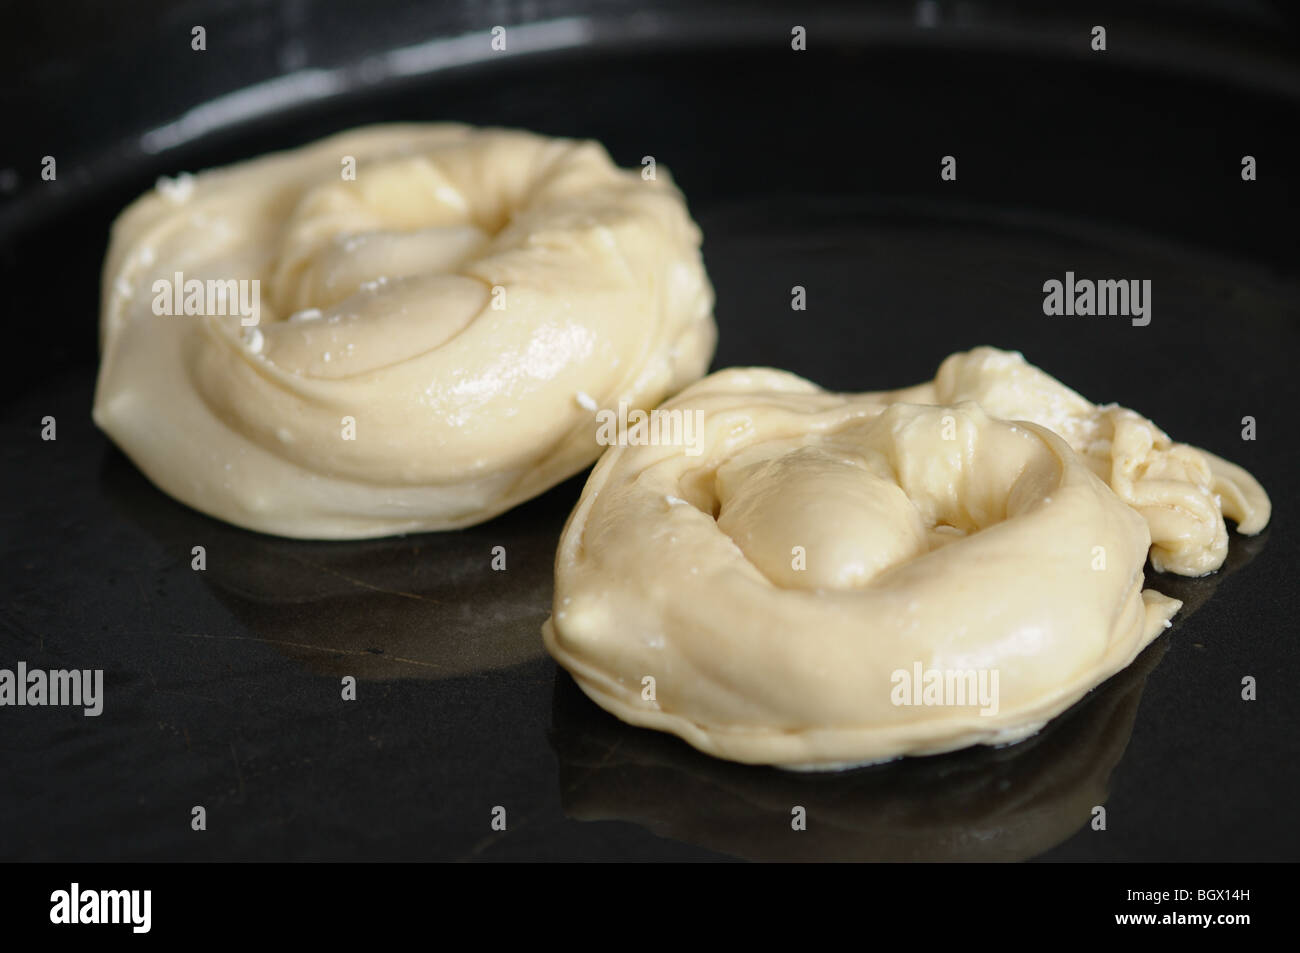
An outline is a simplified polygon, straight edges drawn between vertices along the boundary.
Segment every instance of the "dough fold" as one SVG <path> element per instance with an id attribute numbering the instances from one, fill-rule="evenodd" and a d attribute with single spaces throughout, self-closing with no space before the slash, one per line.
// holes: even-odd
<path id="1" fill-rule="evenodd" d="M 1194 574 L 1218 567 L 1226 550 L 1220 504 L 1248 532 L 1267 522 L 1268 499 L 1248 473 L 1170 439 L 1132 411 L 1096 407 L 1012 354 L 984 348 L 949 358 L 931 383 L 895 392 L 835 395 L 786 372 L 738 368 L 712 374 L 660 408 L 701 414 L 702 438 L 695 456 L 680 446 L 617 446 L 601 458 L 566 526 L 557 555 L 554 612 L 542 631 L 548 649 L 593 700 L 626 722 L 673 732 L 707 753 L 737 761 L 822 770 L 1024 739 L 1132 660 L 1164 628 L 1181 603 L 1142 587 L 1148 552 L 1170 569 Z"/>
<path id="2" fill-rule="evenodd" d="M 1226 558 L 1228 545 L 1224 516 L 1236 521 L 1240 533 L 1254 536 L 1268 524 L 1272 505 L 1263 489 L 1248 472 L 1206 451 L 1173 441 L 1148 418 L 1115 404 L 1096 406 L 1028 362 L 1018 353 L 983 347 L 946 358 L 932 383 L 903 393 L 912 398 L 941 404 L 973 399 L 996 417 L 1031 421 L 1057 432 L 1118 495 L 1144 517 L 1152 536 L 1151 565 L 1158 571 L 1198 577 L 1217 570 Z"/>
<path id="3" fill-rule="evenodd" d="M 575 473 L 599 455 L 585 405 L 650 407 L 704 373 L 714 348 L 713 295 L 699 254 L 700 233 L 662 166 L 653 181 L 614 166 L 599 144 L 451 124 L 372 126 L 160 187 L 132 204 L 116 221 L 105 266 L 101 326 L 102 356 L 94 419 L 160 489 L 197 509 L 237 525 L 289 537 L 339 539 L 452 528 L 488 519 Z M 231 299 L 257 281 L 257 318 L 206 297 L 198 314 L 155 313 L 178 300 L 172 285 L 228 283 Z"/>

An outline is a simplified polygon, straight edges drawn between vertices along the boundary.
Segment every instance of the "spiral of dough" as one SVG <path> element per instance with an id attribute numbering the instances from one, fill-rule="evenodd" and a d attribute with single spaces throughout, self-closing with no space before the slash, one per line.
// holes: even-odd
<path id="1" fill-rule="evenodd" d="M 456 527 L 487 519 L 565 479 L 597 457 L 587 404 L 650 407 L 704 373 L 713 351 L 712 293 L 699 252 L 700 234 L 664 169 L 652 179 L 615 167 L 599 144 L 451 124 L 377 126 L 345 133 L 302 148 L 197 175 L 182 190 L 163 187 L 132 204 L 116 222 L 104 276 L 103 357 L 95 404 L 95 420 L 159 487 L 200 510 L 241 526 L 293 537 L 347 538 Z M 209 283 L 257 281 L 258 315 L 207 306 L 198 314 L 157 314 L 151 304 L 172 278 Z"/>
<path id="2" fill-rule="evenodd" d="M 547 648 L 595 702 L 629 723 L 673 732 L 707 753 L 737 761 L 821 770 L 1023 739 L 1130 662 L 1164 628 L 1181 603 L 1142 587 L 1154 526 L 1172 552 L 1198 566 L 1215 557 L 1214 537 L 1173 547 L 1176 526 L 1213 523 L 1200 495 L 1207 471 L 1190 453 L 1135 438 L 1124 429 L 1145 419 L 1102 412 L 1023 362 L 1019 356 L 983 349 L 948 359 L 935 382 L 902 391 L 850 395 L 828 393 L 789 373 L 763 369 L 722 370 L 691 386 L 661 409 L 702 414 L 702 452 L 693 456 L 672 445 L 613 447 L 598 463 L 566 527 L 557 553 L 554 610 L 543 631 Z M 971 688 L 933 702 L 897 689 L 916 676 Z M 1253 525 L 1268 500 L 1246 474 L 1242 526 Z M 1174 504 L 1169 526 L 1147 510 Z M 993 687 L 992 698 L 975 699 L 975 679 Z M 1106 480 L 1129 478 L 1116 492 Z"/>

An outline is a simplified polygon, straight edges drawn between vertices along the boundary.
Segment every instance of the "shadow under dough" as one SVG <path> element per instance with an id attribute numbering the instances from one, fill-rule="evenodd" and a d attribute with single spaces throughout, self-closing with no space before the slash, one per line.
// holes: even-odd
<path id="1" fill-rule="evenodd" d="M 194 545 L 205 547 L 206 570 L 198 575 L 247 632 L 316 674 L 369 680 L 449 678 L 502 669 L 544 656 L 540 630 L 552 607 L 554 549 L 585 473 L 487 523 L 460 530 L 357 541 L 314 542 L 274 537 L 231 526 L 176 502 L 158 490 L 119 452 L 110 448 L 101 467 L 101 489 L 117 513 L 188 565 Z M 507 570 L 492 570 L 493 551 L 504 546 Z"/>

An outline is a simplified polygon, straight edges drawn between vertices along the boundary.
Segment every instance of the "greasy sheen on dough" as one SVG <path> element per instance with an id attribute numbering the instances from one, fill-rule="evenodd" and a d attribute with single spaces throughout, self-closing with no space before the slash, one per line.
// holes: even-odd
<path id="1" fill-rule="evenodd" d="M 935 381 L 899 392 L 831 394 L 792 374 L 768 369 L 726 369 L 694 384 L 664 406 L 703 413 L 702 453 L 692 456 L 676 446 L 614 446 L 600 459 L 564 531 L 557 556 L 553 615 L 544 628 L 545 645 L 593 700 L 626 722 L 673 732 L 704 752 L 731 760 L 804 769 L 830 769 L 1026 738 L 1133 659 L 1166 625 L 1181 603 L 1142 587 L 1148 552 L 1166 568 L 1191 575 L 1222 564 L 1224 512 L 1251 534 L 1268 522 L 1268 497 L 1245 471 L 1170 439 L 1144 418 L 1120 408 L 1094 406 L 1012 353 L 983 348 L 945 360 Z M 896 672 L 997 673 L 997 706 L 896 704 Z"/>
<path id="2" fill-rule="evenodd" d="M 205 513 L 244 527 L 289 537 L 341 539 L 460 527 L 485 520 L 545 490 L 590 463 L 599 453 L 587 408 L 593 403 L 648 408 L 705 373 L 714 348 L 713 294 L 701 261 L 699 231 L 662 165 L 653 179 L 615 167 L 600 144 L 452 124 L 368 126 L 290 151 L 207 172 L 140 197 L 116 221 L 104 271 L 101 327 L 102 361 L 94 405 L 94 420 L 161 490 Z M 259 281 L 260 323 L 248 328 L 244 314 L 156 315 L 156 280 Z"/>

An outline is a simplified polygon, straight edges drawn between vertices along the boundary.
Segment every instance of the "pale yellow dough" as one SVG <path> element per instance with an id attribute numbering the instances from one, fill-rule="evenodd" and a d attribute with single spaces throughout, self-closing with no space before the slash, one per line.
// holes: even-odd
<path id="1" fill-rule="evenodd" d="M 653 179 L 615 167 L 599 144 L 435 123 L 370 127 L 198 176 L 139 198 L 116 221 L 105 267 L 101 329 L 103 354 L 93 418 L 161 489 L 197 509 L 240 526 L 291 537 L 354 538 L 465 526 L 498 514 L 580 470 L 598 455 L 589 405 L 651 407 L 705 372 L 715 344 L 712 291 L 702 265 L 699 231 L 662 165 Z M 259 280 L 260 323 L 246 328 L 244 314 L 157 315 L 155 281 Z"/>
<path id="2" fill-rule="evenodd" d="M 769 369 L 729 369 L 704 378 L 664 406 L 703 413 L 702 453 L 692 456 L 679 446 L 614 447 L 599 461 L 565 529 L 557 556 L 554 613 L 543 630 L 547 648 L 596 702 L 625 721 L 675 733 L 706 753 L 738 761 L 823 770 L 1025 738 L 1131 661 L 1166 625 L 1181 603 L 1144 588 L 1144 562 L 1191 576 L 1215 570 L 1226 555 L 1225 514 L 1253 534 L 1269 521 L 1269 499 L 1248 473 L 1201 450 L 1173 443 L 1149 421 L 1124 408 L 1095 406 L 1012 353 L 982 348 L 946 359 L 933 382 L 900 391 L 854 395 L 829 393 L 793 375 Z M 997 706 L 896 704 L 896 672 L 998 672 Z"/>

